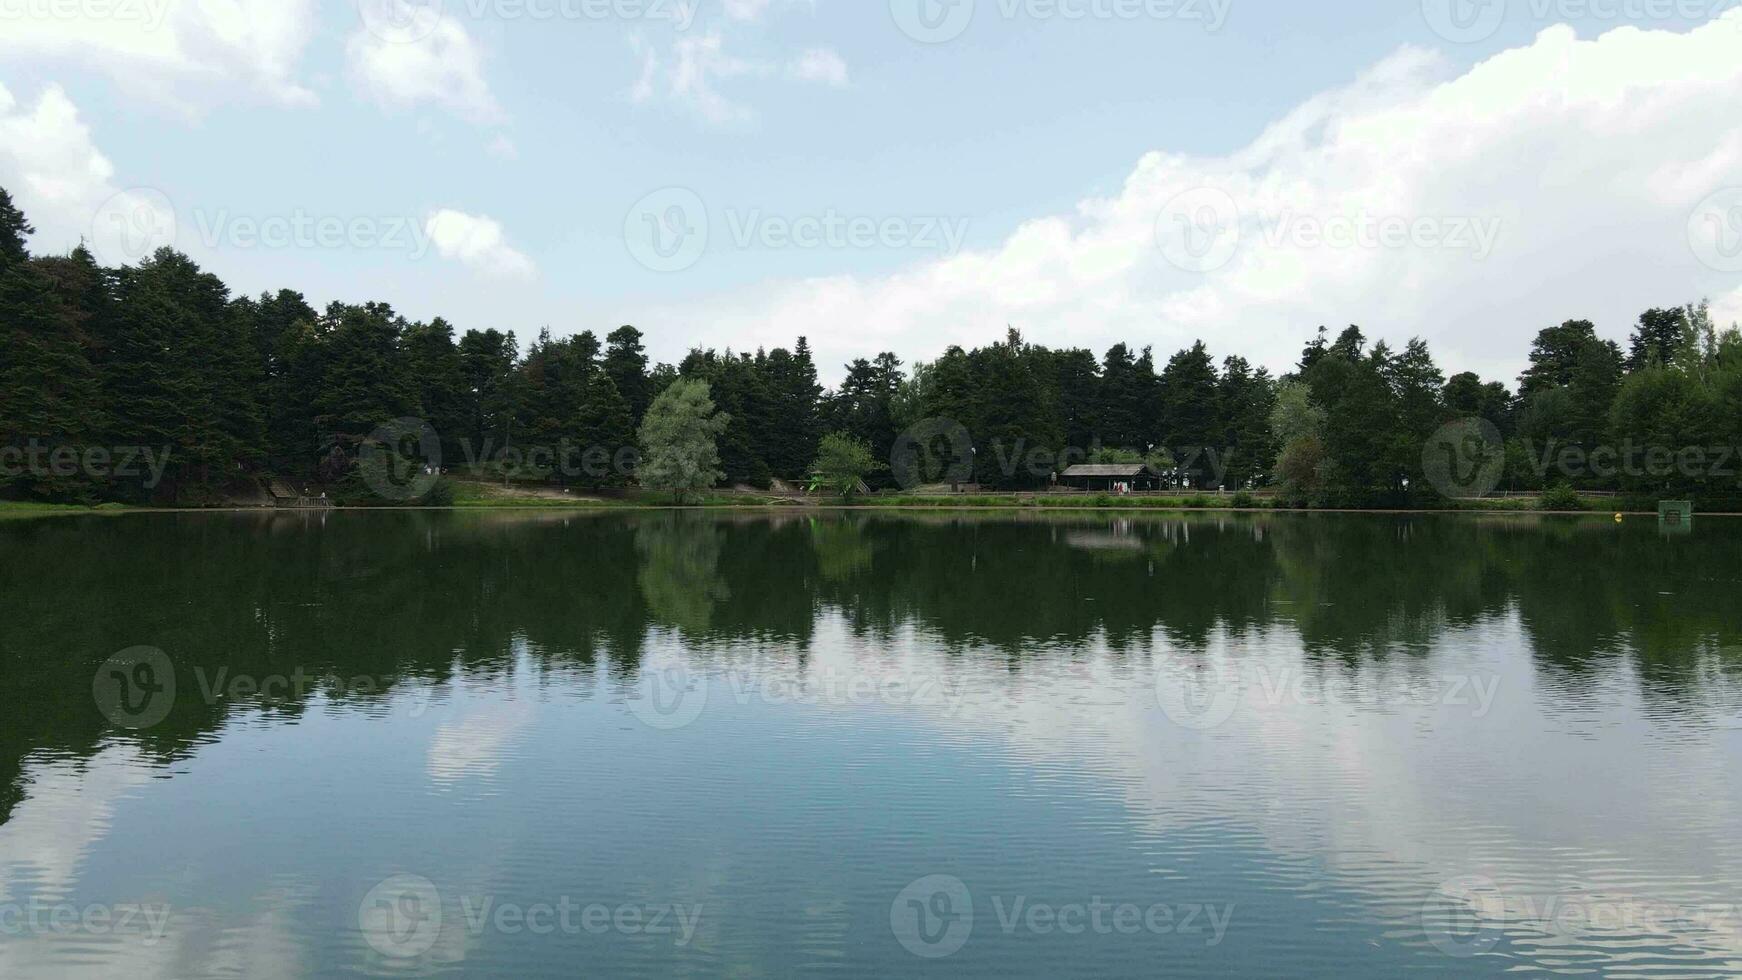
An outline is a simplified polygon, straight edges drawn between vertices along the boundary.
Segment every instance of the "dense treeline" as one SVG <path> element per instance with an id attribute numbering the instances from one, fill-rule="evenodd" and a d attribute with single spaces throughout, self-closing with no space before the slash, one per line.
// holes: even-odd
<path id="1" fill-rule="evenodd" d="M 1289 502 L 1322 506 L 1410 505 L 1480 484 L 1485 454 L 1494 456 L 1494 480 L 1509 489 L 1573 488 L 1734 495 L 1742 463 L 1723 448 L 1742 446 L 1742 336 L 1715 327 L 1704 307 L 1654 309 L 1641 316 L 1628 350 L 1598 337 L 1593 323 L 1575 320 L 1540 331 L 1517 389 L 1467 373 L 1446 378 L 1420 339 L 1397 350 L 1351 326 L 1334 339 L 1322 328 L 1283 378 L 1234 355 L 1217 360 L 1201 341 L 1159 363 L 1151 349 L 1116 345 L 1105 353 L 1031 345 L 1014 329 L 1000 342 L 907 366 L 891 352 L 852 362 L 837 390 L 824 390 L 808 343 L 753 353 L 695 349 L 676 366 L 651 364 L 635 327 L 554 340 L 546 329 L 523 351 L 514 333 L 408 320 L 383 303 L 311 305 L 296 291 L 240 298 L 182 254 L 166 249 L 130 268 L 104 269 L 83 246 L 64 256 L 30 256 L 27 219 L 0 193 L 0 497 L 200 503 L 234 496 L 271 478 L 360 498 L 358 449 L 383 423 L 408 417 L 428 421 L 447 467 L 598 488 L 633 480 L 633 457 L 625 457 L 653 400 L 677 378 L 705 381 L 726 423 L 718 440 L 719 468 L 733 485 L 806 480 L 824 434 L 846 433 L 884 460 L 922 420 L 949 419 L 971 438 L 951 440 L 949 428 L 921 426 L 935 463 L 924 475 L 1006 489 L 1043 487 L 1073 461 L 1150 461 L 1177 486 L 1201 489 L 1278 487 Z M 1452 447 L 1456 487 L 1424 470 L 1424 455 L 1452 420 L 1486 419 L 1478 445 Z M 886 470 L 870 478 L 887 486 L 903 474 Z"/>

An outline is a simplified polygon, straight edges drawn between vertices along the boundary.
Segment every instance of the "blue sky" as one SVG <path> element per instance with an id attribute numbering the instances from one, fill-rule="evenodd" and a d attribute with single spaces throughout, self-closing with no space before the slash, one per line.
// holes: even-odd
<path id="1" fill-rule="evenodd" d="M 998 337 L 1008 321 L 1046 344 L 1152 343 L 1164 354 L 1201 335 L 1217 353 L 1245 353 L 1280 369 L 1316 324 L 1359 322 L 1374 336 L 1427 335 L 1447 366 L 1510 376 L 1540 325 L 1582 315 L 1619 338 L 1640 308 L 1710 296 L 1724 315 L 1742 309 L 1742 271 L 1729 262 L 1732 232 L 1742 235 L 1742 112 L 1742 19 L 1719 0 L 1440 0 L 1319 4 L 1246 0 L 698 0 L 182 0 L 0 0 L 0 177 L 39 225 L 38 249 L 57 250 L 133 221 L 136 245 L 166 237 L 243 291 L 296 287 L 315 301 L 384 299 L 416 319 L 444 315 L 460 326 L 568 333 L 634 322 L 666 360 L 694 344 L 748 348 L 810 334 L 826 365 L 889 348 L 911 359 Z M 1238 250 L 1207 268 L 1183 268 L 1159 238 L 1179 200 L 1242 227 Z M 1325 228 L 1385 221 L 1433 225 L 1392 244 L 1325 247 Z M 296 234 L 271 247 L 250 232 L 302 219 L 344 224 L 336 238 Z M 837 218 L 877 231 L 796 247 L 788 239 Z M 926 44 L 901 29 L 928 5 L 950 35 Z M 692 237 L 668 259 L 636 238 L 681 225 Z M 1704 258 L 1696 241 L 1703 208 L 1714 236 Z"/>

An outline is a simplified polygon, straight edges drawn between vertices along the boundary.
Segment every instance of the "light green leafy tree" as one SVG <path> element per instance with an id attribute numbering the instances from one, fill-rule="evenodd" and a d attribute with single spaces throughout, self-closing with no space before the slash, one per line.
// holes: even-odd
<path id="1" fill-rule="evenodd" d="M 844 499 L 850 499 L 857 490 L 866 476 L 887 469 L 887 465 L 876 459 L 868 443 L 844 433 L 834 433 L 824 437 L 819 444 L 818 456 L 811 466 L 817 486 L 831 489 Z"/>
<path id="2" fill-rule="evenodd" d="M 690 494 L 713 487 L 723 478 L 718 449 L 718 438 L 730 422 L 728 414 L 716 412 L 709 385 L 703 381 L 679 379 L 666 388 L 651 404 L 640 430 L 640 438 L 645 455 L 637 471 L 642 486 L 649 489 L 671 491 L 680 505 Z"/>

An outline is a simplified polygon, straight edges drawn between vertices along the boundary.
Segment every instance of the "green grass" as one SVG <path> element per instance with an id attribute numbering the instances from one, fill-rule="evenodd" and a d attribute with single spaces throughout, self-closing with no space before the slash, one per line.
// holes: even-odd
<path id="1" fill-rule="evenodd" d="M 122 512 L 129 509 L 126 505 L 110 503 L 96 505 L 58 504 L 27 501 L 0 501 L 0 518 Z"/>

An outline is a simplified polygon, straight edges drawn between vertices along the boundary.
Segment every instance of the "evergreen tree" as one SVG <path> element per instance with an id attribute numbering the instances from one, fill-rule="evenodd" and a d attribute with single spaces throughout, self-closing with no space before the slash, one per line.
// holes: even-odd
<path id="1" fill-rule="evenodd" d="M 482 464 L 512 446 L 516 406 L 518 349 L 514 334 L 491 330 L 482 331 L 471 330 L 462 336 L 459 347 L 467 417 L 468 461 Z"/>
<path id="2" fill-rule="evenodd" d="M 1219 382 L 1215 366 L 1204 344 L 1200 340 L 1190 348 L 1179 352 L 1170 359 L 1161 376 L 1161 443 L 1181 460 L 1214 448 L 1226 426 L 1220 415 Z M 1203 486 L 1202 479 L 1197 479 L 1193 485 Z"/>
<path id="3" fill-rule="evenodd" d="M 789 480 L 803 480 L 807 475 L 808 464 L 815 455 L 819 437 L 818 411 L 822 393 L 811 351 L 806 338 L 799 337 L 793 352 L 778 347 L 768 355 L 766 375 L 772 410 L 772 442 L 768 449 L 768 466 L 774 475 Z"/>
<path id="4" fill-rule="evenodd" d="M 29 452 L 32 462 L 14 479 L 0 473 L 0 492 L 53 500 L 92 500 L 98 492 L 99 476 L 87 471 L 83 451 L 102 426 L 97 378 L 86 351 L 83 313 L 76 289 L 65 295 L 54 280 L 28 259 L 24 241 L 32 230 L 6 193 L 0 189 L 0 446 Z"/>
<path id="5" fill-rule="evenodd" d="M 1628 373 L 1641 371 L 1653 367 L 1666 367 L 1676 360 L 1679 352 L 1688 338 L 1689 325 L 1688 311 L 1677 306 L 1665 309 L 1652 309 L 1642 313 L 1630 341 L 1630 350 L 1626 363 Z"/>
<path id="6" fill-rule="evenodd" d="M 262 439 L 256 442 L 255 414 L 250 411 L 252 345 L 239 340 L 240 328 L 231 313 L 227 287 L 215 276 L 203 272 L 186 256 L 167 248 L 118 275 L 119 314 L 105 354 L 102 382 L 118 441 L 125 446 L 166 447 L 170 454 L 165 485 L 153 491 L 160 498 L 189 502 L 211 498 L 241 473 L 240 466 L 263 455 Z M 136 487 L 134 493 L 144 494 L 148 488 Z"/>
<path id="7" fill-rule="evenodd" d="M 325 314 L 328 356 L 321 389 L 315 399 L 316 423 L 327 454 L 322 478 L 329 481 L 345 478 L 355 460 L 358 448 L 377 428 L 400 419 L 425 417 L 418 389 L 403 351 L 404 321 L 385 303 L 369 303 L 359 306 L 334 303 Z"/>
<path id="8" fill-rule="evenodd" d="M 464 458 L 468 447 L 461 445 L 470 429 L 464 365 L 451 324 L 439 317 L 428 323 L 411 324 L 404 332 L 403 345 L 407 366 L 426 420 L 441 439 L 444 463 L 450 466 L 459 464 Z"/>
<path id="9" fill-rule="evenodd" d="M 633 416 L 639 425 L 657 391 L 648 374 L 648 361 L 642 341 L 644 336 L 634 327 L 625 325 L 610 333 L 606 338 L 607 346 L 602 366 L 629 405 Z"/>
<path id="10" fill-rule="evenodd" d="M 1259 368 L 1255 372 L 1244 358 L 1230 355 L 1224 362 L 1217 397 L 1223 428 L 1219 442 L 1226 486 L 1241 489 L 1250 489 L 1263 483 L 1274 467 L 1277 450 L 1271 436 L 1271 417 L 1275 402 L 1275 386 L 1267 369 Z"/>
<path id="11" fill-rule="evenodd" d="M 621 486 L 629 475 L 619 468 L 619 463 L 627 461 L 623 451 L 635 448 L 635 432 L 629 403 L 621 395 L 608 374 L 599 370 L 588 377 L 572 428 L 582 457 L 578 460 L 582 473 L 582 484 L 590 487 Z"/>

